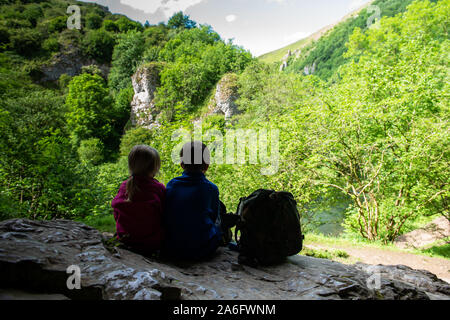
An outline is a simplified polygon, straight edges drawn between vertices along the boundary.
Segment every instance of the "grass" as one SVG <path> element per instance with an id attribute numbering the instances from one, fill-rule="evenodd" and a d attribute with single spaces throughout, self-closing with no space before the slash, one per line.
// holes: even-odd
<path id="1" fill-rule="evenodd" d="M 336 258 L 340 258 L 345 259 L 349 258 L 349 254 L 343 250 L 337 249 L 316 249 L 308 248 L 304 247 L 300 254 L 302 255 L 319 258 L 327 259 L 331 260 L 335 260 Z"/>
<path id="2" fill-rule="evenodd" d="M 427 249 L 402 249 L 397 247 L 392 243 L 384 244 L 380 241 L 369 242 L 368 240 L 362 239 L 355 236 L 346 234 L 341 237 L 334 237 L 326 236 L 319 234 L 309 233 L 306 234 L 304 243 L 306 246 L 315 244 L 328 245 L 337 245 L 345 247 L 372 248 L 401 252 L 405 252 L 424 256 L 441 258 L 450 259 L 450 238 L 442 239 L 436 242 Z"/>
<path id="3" fill-rule="evenodd" d="M 296 42 L 284 47 L 279 49 L 262 55 L 258 57 L 259 60 L 267 63 L 280 62 L 281 62 L 282 58 L 287 54 L 288 50 L 291 50 L 292 54 L 296 49 L 300 49 L 310 42 L 310 38 L 309 37 L 300 40 Z"/>
<path id="4" fill-rule="evenodd" d="M 106 232 L 115 233 L 116 229 L 115 221 L 113 215 L 111 214 L 112 215 L 90 216 L 89 216 L 79 220 L 78 221 L 83 223 L 89 226 L 93 227 L 102 232 Z"/>
<path id="5" fill-rule="evenodd" d="M 435 242 L 427 247 L 420 250 L 420 253 L 431 257 L 440 257 L 448 259 L 450 259 L 450 237 L 446 237 L 448 238 L 445 238 Z"/>
<path id="6" fill-rule="evenodd" d="M 434 214 L 436 215 L 424 216 L 420 216 L 411 221 L 408 221 L 405 225 L 403 232 L 403 233 L 407 233 L 414 230 L 421 228 L 422 228 L 431 222 L 435 219 L 441 216 L 440 214 Z"/>

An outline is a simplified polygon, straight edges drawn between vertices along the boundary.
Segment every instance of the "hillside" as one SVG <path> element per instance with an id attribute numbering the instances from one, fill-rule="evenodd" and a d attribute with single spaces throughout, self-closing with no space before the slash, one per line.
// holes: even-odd
<path id="1" fill-rule="evenodd" d="M 301 39 L 291 44 L 284 47 L 271 52 L 266 53 L 258 57 L 259 60 L 267 63 L 280 62 L 289 50 L 293 52 L 297 50 L 300 50 L 312 42 L 316 41 L 323 36 L 337 25 L 346 20 L 356 15 L 364 8 L 370 5 L 371 1 L 369 3 L 351 12 L 335 23 L 326 26 L 309 36 L 303 39 Z"/>
<path id="2" fill-rule="evenodd" d="M 347 51 L 346 44 L 355 28 L 359 28 L 364 31 L 368 29 L 367 20 L 376 13 L 373 11 L 368 12 L 367 7 L 371 5 L 380 7 L 380 17 L 392 17 L 405 11 L 412 0 L 375 0 L 345 17 L 338 23 L 325 28 L 325 32 L 319 33 L 320 37 L 315 41 L 309 38 L 299 41 L 302 50 L 301 54 L 291 57 L 288 61 L 288 65 L 285 72 L 304 73 L 307 68 L 309 74 L 313 68 L 314 74 L 324 80 L 330 79 L 339 67 L 349 60 L 344 57 Z M 280 61 L 287 51 L 283 48 L 267 56 L 261 56 L 260 59 L 267 62 Z M 289 49 L 294 48 L 296 45 L 291 45 Z M 284 51 L 284 55 L 280 53 Z"/>

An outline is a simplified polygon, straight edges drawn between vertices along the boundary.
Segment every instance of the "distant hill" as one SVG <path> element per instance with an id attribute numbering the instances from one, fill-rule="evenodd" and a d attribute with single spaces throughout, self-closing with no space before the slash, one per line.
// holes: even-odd
<path id="1" fill-rule="evenodd" d="M 316 41 L 323 36 L 326 32 L 330 30 L 340 23 L 355 15 L 364 8 L 370 5 L 374 1 L 368 3 L 346 15 L 338 21 L 332 24 L 326 26 L 309 36 L 279 49 L 266 53 L 258 57 L 259 60 L 269 63 L 277 62 L 281 61 L 288 51 L 294 52 L 296 50 L 300 50 L 313 41 Z"/>
<path id="2" fill-rule="evenodd" d="M 414 0 L 375 0 L 349 14 L 335 24 L 326 27 L 309 37 L 283 48 L 259 57 L 260 61 L 271 62 L 281 61 L 290 48 L 291 52 L 301 49 L 301 53 L 293 56 L 289 58 L 287 67 L 285 68 L 285 72 L 302 73 L 309 69 L 308 73 L 313 73 L 324 80 L 330 79 L 337 69 L 347 61 L 343 54 L 348 50 L 345 45 L 348 41 L 350 36 L 357 27 L 364 31 L 368 29 L 367 20 L 376 12 L 367 10 L 368 5 L 378 6 L 380 9 L 380 17 L 386 16 L 391 17 L 396 15 L 405 11 L 407 7 Z M 431 0 L 432 3 L 437 1 Z"/>

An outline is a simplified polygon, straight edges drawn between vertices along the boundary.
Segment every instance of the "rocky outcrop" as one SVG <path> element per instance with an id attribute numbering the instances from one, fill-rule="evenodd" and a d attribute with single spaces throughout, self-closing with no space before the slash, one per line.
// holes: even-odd
<path id="1" fill-rule="evenodd" d="M 215 257 L 209 261 L 195 264 L 183 263 L 175 264 L 144 257 L 121 248 L 110 246 L 97 230 L 77 222 L 67 220 L 37 221 L 22 219 L 14 219 L 0 222 L 0 297 L 20 297 L 16 290 L 38 292 L 56 298 L 88 299 L 277 299 L 450 299 L 450 285 L 428 272 L 416 270 L 403 266 L 390 266 L 346 265 L 328 260 L 297 255 L 288 258 L 286 262 L 277 266 L 253 268 L 237 264 L 237 254 L 221 247 Z M 72 273 L 66 273 L 68 266 L 78 267 L 80 272 L 81 289 L 68 289 L 67 282 Z"/>
<path id="2" fill-rule="evenodd" d="M 287 54 L 282 58 L 282 64 L 280 66 L 280 71 L 283 71 L 288 65 L 288 60 L 291 56 L 292 54 L 291 50 L 288 50 Z"/>
<path id="3" fill-rule="evenodd" d="M 134 126 L 142 126 L 150 129 L 156 126 L 160 126 L 156 118 L 158 114 L 156 110 L 154 101 L 155 97 L 155 92 L 160 83 L 160 73 L 163 67 L 163 63 L 153 62 L 142 66 L 138 69 L 132 77 L 132 83 L 134 91 L 134 96 L 131 105 L 131 124 Z"/>
<path id="4" fill-rule="evenodd" d="M 400 248 L 425 248 L 440 240 L 445 241 L 445 239 L 450 237 L 450 221 L 446 217 L 442 216 L 435 219 L 430 223 L 423 227 L 402 235 L 397 238 L 394 243 Z"/>
<path id="5" fill-rule="evenodd" d="M 209 108 L 211 114 L 223 114 L 226 120 L 228 120 L 234 115 L 238 113 L 238 109 L 235 102 L 238 98 L 238 79 L 237 74 L 229 73 L 224 75 L 218 83 L 216 89 L 214 97 L 211 102 Z"/>
<path id="6" fill-rule="evenodd" d="M 316 69 L 316 63 L 315 61 L 312 65 L 306 66 L 304 68 L 304 74 L 306 75 L 310 75 L 314 74 L 314 73 Z"/>
<path id="7" fill-rule="evenodd" d="M 55 54 L 52 58 L 50 62 L 42 66 L 41 71 L 42 75 L 39 80 L 41 82 L 56 81 L 64 74 L 72 77 L 81 74 L 83 67 L 95 65 L 100 69 L 103 78 L 107 78 L 110 67 L 108 64 L 101 64 L 94 60 L 84 57 L 79 47 L 69 44 L 62 51 Z"/>

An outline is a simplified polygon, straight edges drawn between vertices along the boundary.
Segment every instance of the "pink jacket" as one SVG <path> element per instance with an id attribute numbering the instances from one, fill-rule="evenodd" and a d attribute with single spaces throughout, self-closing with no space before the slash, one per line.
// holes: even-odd
<path id="1" fill-rule="evenodd" d="M 111 203 L 114 210 L 114 216 L 116 223 L 117 237 L 130 246 L 142 251 L 149 252 L 153 252 L 160 249 L 164 234 L 162 226 L 162 215 L 164 211 L 164 203 L 166 190 L 163 184 L 152 178 L 140 176 L 133 177 L 139 189 L 132 202 L 127 201 L 128 197 L 126 193 L 126 180 L 122 183 L 116 196 Z"/>

